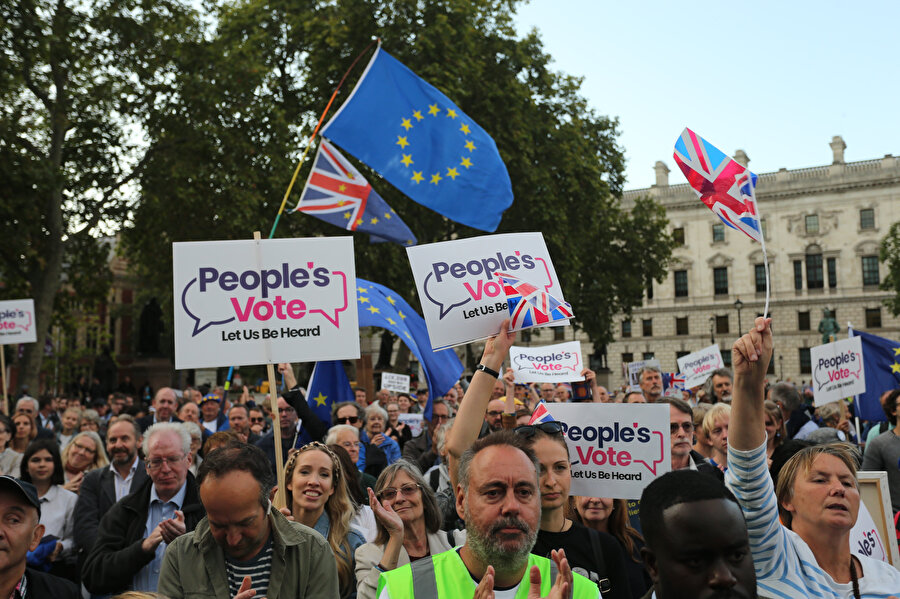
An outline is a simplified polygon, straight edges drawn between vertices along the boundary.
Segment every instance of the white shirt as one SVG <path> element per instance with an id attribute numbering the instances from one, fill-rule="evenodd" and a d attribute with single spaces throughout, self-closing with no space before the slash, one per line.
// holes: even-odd
<path id="1" fill-rule="evenodd" d="M 52 535 L 58 538 L 63 544 L 63 555 L 71 553 L 75 550 L 74 533 L 74 510 L 78 497 L 75 493 L 67 490 L 58 485 L 51 485 L 46 494 L 39 499 L 41 506 L 41 514 L 40 523 L 45 526 L 45 535 Z"/>
<path id="2" fill-rule="evenodd" d="M 131 485 L 138 465 L 138 457 L 135 455 L 127 476 L 123 478 L 113 464 L 111 463 L 109 467 L 112 473 L 113 473 L 116 501 L 120 500 L 124 497 L 129 494 Z"/>

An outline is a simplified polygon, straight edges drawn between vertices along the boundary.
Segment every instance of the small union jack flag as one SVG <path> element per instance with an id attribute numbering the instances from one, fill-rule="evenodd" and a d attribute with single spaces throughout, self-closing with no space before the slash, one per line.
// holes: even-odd
<path id="1" fill-rule="evenodd" d="M 754 190 L 757 182 L 757 175 L 751 172 L 691 130 L 686 127 L 675 143 L 674 158 L 691 186 L 703 202 L 728 226 L 741 231 L 757 242 L 761 242 L 761 231 Z"/>
<path id="2" fill-rule="evenodd" d="M 542 399 L 533 412 L 529 424 L 533 425 L 544 422 L 555 421 L 555 420 L 547 409 L 546 404 Z"/>
<path id="3" fill-rule="evenodd" d="M 663 388 L 667 390 L 668 389 L 685 390 L 685 379 L 683 375 L 679 373 L 662 373 L 663 383 Z"/>
<path id="4" fill-rule="evenodd" d="M 512 330 L 518 330 L 569 319 L 573 316 L 571 305 L 555 298 L 541 288 L 526 282 L 506 273 L 498 272 L 494 273 L 504 288 L 510 314 Z"/>

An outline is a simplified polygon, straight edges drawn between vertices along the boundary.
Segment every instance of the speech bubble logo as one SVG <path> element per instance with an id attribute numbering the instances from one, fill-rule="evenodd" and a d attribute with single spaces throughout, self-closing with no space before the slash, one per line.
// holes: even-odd
<path id="1" fill-rule="evenodd" d="M 29 330 L 33 323 L 32 312 L 19 309 L 14 313 L 8 311 L 5 315 L 8 320 L 0 321 L 0 331 L 11 329 L 9 333 L 12 333 L 14 329 L 19 328 L 26 332 Z"/>
<path id="2" fill-rule="evenodd" d="M 659 439 L 659 458 L 652 460 L 649 464 L 647 461 L 639 459 L 633 459 L 633 463 L 638 463 L 642 464 L 656 477 L 658 467 L 664 460 L 664 434 L 660 431 L 651 431 L 651 436 L 657 436 Z M 634 423 L 635 428 L 637 428 L 637 423 Z"/>
<path id="3" fill-rule="evenodd" d="M 854 376 L 858 381 L 860 378 L 863 364 L 862 359 L 862 355 L 858 352 L 852 352 L 856 359 L 854 360 L 839 364 L 833 367 L 820 368 L 816 368 L 814 373 L 813 378 L 817 386 L 815 390 L 820 390 L 827 385 L 838 381 L 831 374 L 832 371 L 840 371 L 847 368 L 849 375 Z M 854 363 L 856 364 L 856 370 L 849 370 L 848 366 Z"/>
<path id="4" fill-rule="evenodd" d="M 443 319 L 447 315 L 455 308 L 462 306 L 471 301 L 472 297 L 464 297 L 465 289 L 457 280 L 455 287 L 449 283 L 443 284 L 439 284 L 432 281 L 435 277 L 433 270 L 426 277 L 423 285 L 426 298 L 439 308 L 439 319 Z M 449 295 L 455 290 L 456 295 Z"/>
<path id="5" fill-rule="evenodd" d="M 196 336 L 211 326 L 216 326 L 226 324 L 235 320 L 236 316 L 232 315 L 230 317 L 224 316 L 220 313 L 218 319 L 210 319 L 203 325 L 201 317 L 192 312 L 188 305 L 188 294 L 192 286 L 199 280 L 195 276 L 185 287 L 181 295 L 181 299 L 183 310 L 194 322 L 192 337 Z M 201 302 L 201 298 L 197 297 L 192 300 L 199 305 L 202 303 L 205 311 L 209 310 L 210 302 Z M 222 306 L 227 309 L 227 305 L 223 301 Z"/>
<path id="6" fill-rule="evenodd" d="M 519 355 L 514 356 L 513 363 L 518 371 L 527 370 L 537 370 L 535 367 L 535 362 L 528 360 L 529 356 L 525 356 Z M 572 351 L 572 356 L 574 359 L 574 363 L 570 366 L 559 360 L 542 361 L 540 365 L 553 364 L 557 364 L 561 367 L 575 372 L 580 362 L 580 358 L 578 354 Z M 532 358 L 537 356 L 530 356 Z"/>
<path id="7" fill-rule="evenodd" d="M 342 282 L 340 292 L 341 300 L 338 301 L 339 307 L 333 308 L 329 314 L 329 310 L 319 308 L 309 309 L 310 313 L 318 313 L 323 316 L 337 328 L 340 328 L 340 313 L 346 311 L 348 307 L 348 300 L 347 277 L 345 273 L 341 271 L 332 271 L 333 274 L 341 277 Z"/>

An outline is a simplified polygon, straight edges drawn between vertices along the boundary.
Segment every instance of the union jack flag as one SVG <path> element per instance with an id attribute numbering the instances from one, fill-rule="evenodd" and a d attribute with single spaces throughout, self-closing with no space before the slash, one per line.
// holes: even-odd
<path id="1" fill-rule="evenodd" d="M 542 399 L 533 412 L 529 424 L 531 425 L 555 420 L 547 409 L 546 404 Z"/>
<path id="2" fill-rule="evenodd" d="M 314 163 L 298 204 L 291 212 L 303 212 L 350 231 L 369 233 L 373 242 L 391 241 L 407 246 L 416 244 L 416 239 L 409 228 L 374 190 L 361 173 L 326 140 L 322 138 Z"/>
<path id="3" fill-rule="evenodd" d="M 683 375 L 679 373 L 662 373 L 663 385 L 664 390 L 673 389 L 681 391 L 685 389 L 685 379 Z"/>
<path id="4" fill-rule="evenodd" d="M 547 324 L 571 318 L 573 315 L 570 304 L 556 299 L 541 288 L 526 282 L 506 273 L 497 272 L 493 274 L 504 287 L 510 314 L 512 330 L 518 330 Z"/>
<path id="5" fill-rule="evenodd" d="M 754 190 L 757 182 L 757 175 L 751 172 L 691 130 L 686 127 L 675 143 L 674 159 L 701 200 L 728 226 L 741 231 L 756 241 L 761 242 L 761 231 Z"/>

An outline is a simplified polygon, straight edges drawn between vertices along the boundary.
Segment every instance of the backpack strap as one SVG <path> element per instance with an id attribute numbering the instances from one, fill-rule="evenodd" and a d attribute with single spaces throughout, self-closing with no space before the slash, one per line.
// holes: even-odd
<path id="1" fill-rule="evenodd" d="M 597 572 L 599 580 L 596 582 L 602 596 L 608 595 L 611 591 L 611 583 L 607 575 L 607 569 L 600 542 L 600 532 L 589 528 L 589 536 L 594 557 L 594 562 L 598 570 Z"/>
<path id="2" fill-rule="evenodd" d="M 438 599 L 437 584 L 433 560 L 430 555 L 429 557 L 417 560 L 411 564 L 413 583 L 413 596 L 417 599 Z"/>

